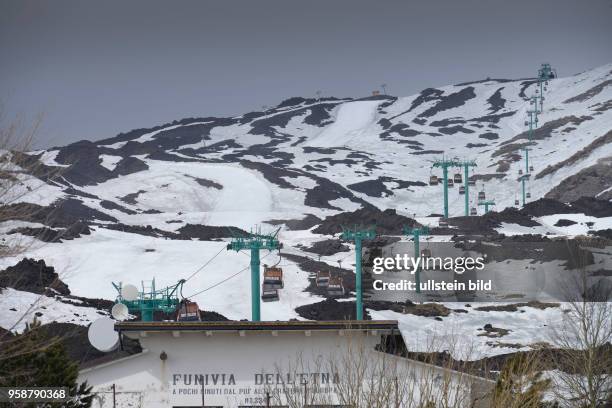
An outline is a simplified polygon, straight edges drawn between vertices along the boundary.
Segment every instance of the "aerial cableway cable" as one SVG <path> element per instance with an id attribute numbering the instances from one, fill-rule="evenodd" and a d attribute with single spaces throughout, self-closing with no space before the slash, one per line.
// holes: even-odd
<path id="1" fill-rule="evenodd" d="M 230 276 L 204 289 L 190 295 L 189 294 L 189 298 L 196 296 L 214 288 L 226 282 L 242 273 L 250 268 L 250 264 L 244 268 Z M 270 251 L 268 254 L 264 255 L 261 259 L 264 259 L 272 253 Z"/>
<path id="2" fill-rule="evenodd" d="M 198 269 L 194 272 L 187 278 L 186 277 L 185 282 L 190 280 L 192 278 L 198 273 L 200 272 L 208 265 L 219 255 L 227 248 L 224 245 L 218 252 L 207 261 Z"/>

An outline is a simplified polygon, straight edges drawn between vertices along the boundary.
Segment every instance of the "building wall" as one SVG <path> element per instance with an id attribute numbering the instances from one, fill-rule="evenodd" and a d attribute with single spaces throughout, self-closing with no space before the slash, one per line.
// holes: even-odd
<path id="1" fill-rule="evenodd" d="M 414 379 L 422 378 L 424 369 L 431 370 L 430 366 L 422 365 L 374 351 L 374 347 L 380 340 L 380 335 L 365 335 L 361 332 L 341 336 L 338 331 L 328 332 L 313 332 L 309 337 L 303 332 L 279 332 L 275 337 L 269 332 L 246 332 L 244 336 L 233 333 L 216 332 L 209 336 L 202 332 L 181 332 L 177 338 L 170 332 L 154 333 L 140 339 L 146 352 L 140 355 L 81 371 L 80 380 L 87 380 L 100 397 L 94 406 L 112 407 L 112 385 L 115 384 L 116 406 L 153 407 L 202 406 L 202 388 L 204 392 L 205 405 L 229 407 L 265 405 L 266 391 L 273 392 L 284 384 L 296 384 L 286 388 L 301 392 L 303 383 L 318 382 L 317 391 L 325 399 L 336 402 L 334 395 L 334 382 L 345 373 L 333 371 L 345 371 L 349 369 L 346 362 L 358 355 L 365 355 L 373 361 L 381 361 L 405 371 L 409 369 Z M 435 367 L 438 377 L 445 372 Z M 162 352 L 166 354 L 166 360 L 159 359 Z M 347 352 L 353 356 L 347 361 Z"/>

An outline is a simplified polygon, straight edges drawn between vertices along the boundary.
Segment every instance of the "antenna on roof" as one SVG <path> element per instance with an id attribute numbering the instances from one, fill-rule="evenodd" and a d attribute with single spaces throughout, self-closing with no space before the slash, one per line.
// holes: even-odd
<path id="1" fill-rule="evenodd" d="M 133 285 L 129 284 L 125 284 L 127 285 L 121 287 L 121 289 L 120 293 L 123 300 L 129 301 L 133 301 L 137 299 L 139 295 L 139 291 L 137 287 Z"/>
<path id="2" fill-rule="evenodd" d="M 122 303 L 117 303 L 112 307 L 111 312 L 111 314 L 115 320 L 120 321 L 126 320 L 129 315 L 129 312 L 127 306 Z"/>
<path id="3" fill-rule="evenodd" d="M 108 317 L 101 317 L 91 324 L 88 330 L 88 339 L 91 345 L 98 350 L 104 352 L 108 352 L 113 350 L 119 345 L 119 335 L 114 329 L 114 323 L 116 322 Z"/>

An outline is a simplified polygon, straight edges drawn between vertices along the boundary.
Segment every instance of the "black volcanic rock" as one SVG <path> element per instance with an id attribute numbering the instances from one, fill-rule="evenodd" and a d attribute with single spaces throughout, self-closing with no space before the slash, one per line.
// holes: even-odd
<path id="1" fill-rule="evenodd" d="M 486 132 L 481 134 L 477 137 L 489 140 L 494 140 L 499 138 L 499 135 L 496 133 L 490 132 Z"/>
<path id="2" fill-rule="evenodd" d="M 373 180 L 368 180 L 348 185 L 347 187 L 355 191 L 360 192 L 372 197 L 379 197 L 388 196 L 393 194 L 385 185 L 381 179 L 377 179 Z"/>
<path id="3" fill-rule="evenodd" d="M 69 295 L 70 291 L 67 285 L 60 280 L 59 275 L 55 272 L 54 268 L 45 264 L 44 260 L 36 260 L 28 258 L 24 258 L 18 263 L 0 272 L 0 287 L 10 287 L 17 290 L 26 291 L 39 294 L 50 294 L 49 288 L 63 295 Z"/>
<path id="4" fill-rule="evenodd" d="M 335 254 L 339 252 L 346 252 L 351 251 L 349 247 L 338 240 L 334 239 L 330 239 L 328 240 L 318 241 L 314 243 L 309 247 L 304 248 L 304 250 L 313 253 L 323 256 L 329 256 Z"/>
<path id="5" fill-rule="evenodd" d="M 64 229 L 55 229 L 44 227 L 39 228 L 31 227 L 24 227 L 13 229 L 7 233 L 10 234 L 20 233 L 20 234 L 34 237 L 44 242 L 61 242 L 64 240 L 70 240 L 78 238 L 82 235 L 89 235 L 91 232 L 90 228 L 85 224 L 81 222 L 77 222 Z"/>
<path id="6" fill-rule="evenodd" d="M 79 186 L 92 185 L 104 182 L 113 177 L 113 173 L 101 164 L 100 154 L 104 153 L 104 149 L 99 147 L 93 142 L 83 140 L 60 148 L 55 160 L 61 164 L 69 165 L 70 166 L 62 171 L 62 177 L 70 182 Z"/>
<path id="7" fill-rule="evenodd" d="M 457 92 L 444 96 L 440 96 L 437 104 L 418 115 L 420 117 L 430 117 L 435 115 L 440 112 L 457 107 L 464 105 L 469 99 L 476 97 L 473 87 L 466 87 Z"/>
<path id="8" fill-rule="evenodd" d="M 86 206 L 80 200 L 73 198 L 67 199 L 59 200 L 48 206 L 41 206 L 36 204 L 26 203 L 18 203 L 9 205 L 2 207 L 4 220 L 18 220 L 41 223 L 53 228 L 68 228 L 75 224 L 80 222 L 89 223 L 95 220 L 113 222 L 119 221 L 112 216 Z"/>
<path id="9" fill-rule="evenodd" d="M 136 211 L 129 209 L 111 201 L 107 200 L 102 200 L 101 202 L 100 200 L 100 205 L 104 208 L 110 210 L 115 210 L 128 214 L 132 215 L 137 213 Z"/>
<path id="10" fill-rule="evenodd" d="M 209 240 L 225 238 L 241 237 L 245 237 L 249 235 L 248 232 L 236 227 L 210 226 L 195 224 L 187 224 L 178 229 L 180 239 L 190 239 Z"/>
<path id="11" fill-rule="evenodd" d="M 609 229 L 605 229 L 593 231 L 589 231 L 589 234 L 612 240 L 612 228 L 607 228 Z"/>
<path id="12" fill-rule="evenodd" d="M 149 169 L 148 165 L 140 159 L 133 157 L 125 157 L 119 161 L 112 172 L 115 176 L 132 174 L 140 171 L 144 171 Z"/>
<path id="13" fill-rule="evenodd" d="M 278 219 L 265 221 L 271 225 L 279 225 L 284 224 L 288 230 L 306 230 L 311 228 L 314 226 L 319 224 L 322 220 L 316 216 L 312 214 L 308 214 L 302 219 L 294 219 L 286 220 Z"/>
<path id="14" fill-rule="evenodd" d="M 504 108 L 506 100 L 501 96 L 501 92 L 504 88 L 505 87 L 501 87 L 496 90 L 496 91 L 491 97 L 487 99 L 487 101 L 490 105 L 489 111 L 492 113 L 495 113 Z"/>
<path id="15" fill-rule="evenodd" d="M 525 204 L 523 211 L 530 215 L 537 217 L 558 214 L 564 214 L 575 213 L 580 212 L 566 204 L 560 202 L 556 200 L 544 198 L 539 199 Z"/>
<path id="16" fill-rule="evenodd" d="M 582 197 L 577 200 L 572 202 L 571 205 L 577 212 L 583 213 L 588 216 L 599 217 L 608 217 L 612 216 L 612 202 L 591 197 Z"/>
<path id="17" fill-rule="evenodd" d="M 342 232 L 343 228 L 350 228 L 354 226 L 372 227 L 375 226 L 377 233 L 386 234 L 401 234 L 404 226 L 411 227 L 415 225 L 415 220 L 398 214 L 394 209 L 389 209 L 382 211 L 376 208 L 363 208 L 352 212 L 347 212 L 327 217 L 323 221 L 313 232 L 320 234 L 332 235 Z"/>
<path id="18" fill-rule="evenodd" d="M 571 220 L 565 219 L 560 219 L 553 225 L 556 227 L 564 227 L 574 225 L 578 223 L 576 222 Z"/>
<path id="19" fill-rule="evenodd" d="M 329 299 L 324 301 L 312 304 L 301 306 L 295 309 L 298 314 L 305 319 L 322 321 L 331 320 L 352 320 L 356 319 L 356 307 L 354 301 L 339 302 L 334 299 Z M 364 310 L 364 320 L 371 320 L 371 318 L 366 310 Z"/>

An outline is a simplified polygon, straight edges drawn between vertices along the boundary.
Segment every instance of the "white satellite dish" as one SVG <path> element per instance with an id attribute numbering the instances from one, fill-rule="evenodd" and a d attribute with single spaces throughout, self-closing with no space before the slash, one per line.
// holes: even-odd
<path id="1" fill-rule="evenodd" d="M 93 322 L 88 329 L 88 338 L 91 345 L 98 350 L 104 352 L 108 352 L 113 350 L 119 345 L 119 335 L 114 329 L 115 321 L 107 317 L 102 317 Z"/>
<path id="2" fill-rule="evenodd" d="M 122 303 L 117 303 L 111 308 L 111 313 L 114 319 L 120 321 L 127 319 L 129 312 L 127 306 L 126 306 Z"/>
<path id="3" fill-rule="evenodd" d="M 133 301 L 138 299 L 139 292 L 137 287 L 133 285 L 130 284 L 124 285 L 121 290 L 121 295 L 123 299 L 129 301 Z"/>

